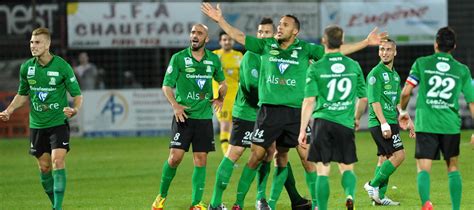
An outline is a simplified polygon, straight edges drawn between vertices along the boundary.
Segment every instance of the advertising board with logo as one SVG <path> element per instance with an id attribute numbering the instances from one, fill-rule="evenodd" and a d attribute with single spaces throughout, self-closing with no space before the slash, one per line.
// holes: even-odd
<path id="1" fill-rule="evenodd" d="M 83 104 L 82 117 L 83 135 L 87 137 L 112 136 L 149 136 L 164 135 L 170 133 L 170 125 L 173 114 L 173 112 L 162 92 L 161 89 L 148 89 L 144 90 L 127 90 L 87 91 L 83 93 L 86 103 Z"/>

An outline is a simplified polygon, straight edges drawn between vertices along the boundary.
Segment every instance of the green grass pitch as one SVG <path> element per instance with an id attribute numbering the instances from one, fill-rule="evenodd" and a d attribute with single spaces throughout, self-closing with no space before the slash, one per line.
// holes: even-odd
<path id="1" fill-rule="evenodd" d="M 149 209 L 158 191 L 162 165 L 168 155 L 168 137 L 164 138 L 116 138 L 94 139 L 72 139 L 71 143 L 72 149 L 67 158 L 67 184 L 64 208 L 68 210 L 79 209 L 128 209 L 133 210 Z M 40 184 L 36 162 L 28 153 L 29 142 L 25 139 L 0 140 L 0 210 L 25 209 L 51 209 L 50 203 Z M 377 158 L 375 145 L 368 132 L 357 132 L 356 137 L 359 161 L 355 167 L 357 178 L 356 205 L 357 209 L 421 209 L 416 184 L 416 170 L 414 157 L 414 140 L 409 139 L 406 132 L 401 133 L 407 154 L 406 160 L 390 179 L 387 195 L 394 200 L 400 201 L 402 205 L 398 207 L 372 207 L 371 202 L 363 188 L 363 184 L 372 177 Z M 191 200 L 191 176 L 193 168 L 191 154 L 187 153 L 177 172 L 176 176 L 172 183 L 166 205 L 167 210 L 188 210 Z M 473 166 L 474 152 L 469 142 L 471 131 L 464 131 L 462 135 L 460 162 L 460 169 L 463 179 L 462 209 L 471 209 L 474 204 L 474 171 Z M 436 161 L 433 165 L 431 176 L 431 198 L 436 209 L 451 209 L 445 161 Z M 333 164 L 330 179 L 331 192 L 329 204 L 332 209 L 343 209 L 345 202 L 340 181 L 337 165 Z M 215 178 L 215 171 L 222 158 L 222 154 L 217 145 L 218 151 L 210 154 L 208 160 L 206 186 L 203 202 L 209 203 Z M 243 167 L 248 158 L 247 150 L 234 172 L 228 188 L 225 192 L 223 200 L 230 208 L 235 198 L 236 186 Z M 310 197 L 306 186 L 303 170 L 296 153 L 292 150 L 290 156 L 298 188 L 302 195 Z M 278 204 L 278 210 L 291 209 L 287 194 L 284 190 Z M 256 187 L 252 186 L 246 201 L 246 209 L 253 209 Z M 267 184 L 268 192 L 271 184 Z"/>

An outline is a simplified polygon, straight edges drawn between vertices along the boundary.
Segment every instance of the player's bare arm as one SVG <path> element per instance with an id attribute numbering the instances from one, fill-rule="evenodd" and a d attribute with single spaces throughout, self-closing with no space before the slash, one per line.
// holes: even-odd
<path id="1" fill-rule="evenodd" d="M 73 107 L 65 107 L 63 110 L 64 114 L 69 118 L 70 118 L 76 115 L 81 107 L 82 107 L 83 100 L 83 96 L 81 95 L 77 96 L 76 95 L 73 99 Z"/>
<path id="2" fill-rule="evenodd" d="M 185 122 L 185 121 L 188 117 L 185 112 L 185 108 L 186 110 L 188 107 L 178 104 L 175 98 L 174 92 L 173 92 L 172 88 L 167 86 L 163 86 L 162 89 L 164 93 L 165 96 L 171 105 L 177 122 Z"/>
<path id="3" fill-rule="evenodd" d="M 245 35 L 243 32 L 236 28 L 230 25 L 225 19 L 222 14 L 222 10 L 220 8 L 220 3 L 219 5 L 218 3 L 216 7 L 213 7 L 210 3 L 204 2 L 201 6 L 201 11 L 206 15 L 217 23 L 232 39 L 241 44 L 245 46 Z"/>
<path id="4" fill-rule="evenodd" d="M 8 107 L 2 112 L 0 112 L 0 119 L 3 121 L 7 121 L 9 120 L 11 115 L 13 114 L 15 110 L 23 106 L 28 100 L 28 96 L 19 95 L 17 94 L 12 101 Z"/>
<path id="5" fill-rule="evenodd" d="M 381 125 L 381 129 L 383 137 L 386 139 L 390 139 L 392 135 L 391 129 L 389 124 L 388 124 L 384 115 L 382 109 L 380 102 L 375 102 L 371 104 L 375 114 Z"/>
<path id="6" fill-rule="evenodd" d="M 408 103 L 410 99 L 411 94 L 414 87 L 410 84 L 406 83 L 401 93 L 400 100 L 400 105 L 399 122 L 402 124 L 407 124 L 409 119 L 409 116 L 407 111 L 406 111 Z"/>
<path id="7" fill-rule="evenodd" d="M 359 98 L 356 105 L 355 118 L 355 130 L 358 130 L 360 125 L 360 119 L 363 113 L 364 113 L 367 106 L 368 100 L 367 98 Z"/>
<path id="8" fill-rule="evenodd" d="M 219 96 L 215 99 L 212 100 L 212 103 L 215 111 L 218 112 L 222 109 L 223 104 L 225 96 L 227 92 L 227 85 L 225 81 L 226 80 L 219 82 L 219 87 L 218 92 Z"/>
<path id="9" fill-rule="evenodd" d="M 300 146 L 306 147 L 307 145 L 307 141 L 306 143 L 307 138 L 306 129 L 308 125 L 311 115 L 313 112 L 316 101 L 316 97 L 308 97 L 306 98 L 305 98 L 302 105 L 301 114 L 301 119 L 300 130 L 298 140 Z"/>
<path id="10" fill-rule="evenodd" d="M 385 32 L 378 33 L 378 29 L 376 26 L 369 34 L 366 39 L 363 40 L 359 42 L 351 44 L 345 44 L 341 45 L 341 50 L 342 54 L 347 55 L 355 52 L 365 48 L 368 46 L 377 46 L 388 39 L 388 34 L 389 33 Z"/>
<path id="11" fill-rule="evenodd" d="M 472 120 L 474 123 L 474 103 L 469 103 L 469 107 L 471 115 Z M 470 141 L 472 146 L 474 146 L 474 132 L 471 136 L 471 141 Z"/>

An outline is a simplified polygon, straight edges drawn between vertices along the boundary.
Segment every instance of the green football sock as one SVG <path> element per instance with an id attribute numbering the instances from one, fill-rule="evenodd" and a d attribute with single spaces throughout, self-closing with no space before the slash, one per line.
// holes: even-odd
<path id="1" fill-rule="evenodd" d="M 53 185 L 54 191 L 54 205 L 53 205 L 55 210 L 62 210 L 62 205 L 64 197 L 64 194 L 66 186 L 66 174 L 65 169 L 60 169 L 56 170 L 53 170 L 52 175 L 53 175 L 54 183 L 54 187 Z"/>
<path id="2" fill-rule="evenodd" d="M 205 185 L 206 173 L 206 166 L 200 167 L 195 166 L 194 169 L 192 177 L 192 206 L 199 204 L 201 202 L 204 190 Z"/>
<path id="3" fill-rule="evenodd" d="M 317 173 L 315 172 L 309 172 L 305 171 L 305 175 L 306 181 L 307 184 L 311 195 L 312 201 L 312 209 L 316 209 L 315 208 L 317 205 L 316 191 L 316 187 Z"/>
<path id="4" fill-rule="evenodd" d="M 459 210 L 460 208 L 462 192 L 462 180 L 461 175 L 459 171 L 453 171 L 448 173 L 448 177 L 450 196 L 451 196 L 452 208 L 454 210 Z"/>
<path id="5" fill-rule="evenodd" d="M 388 184 L 389 180 L 388 178 L 386 181 L 381 183 L 379 187 L 379 198 L 382 199 L 385 197 L 385 194 L 388 188 Z M 377 166 L 375 169 L 374 176 L 375 177 L 380 170 L 381 166 Z"/>
<path id="6" fill-rule="evenodd" d="M 327 210 L 328 208 L 328 201 L 329 197 L 330 189 L 329 183 L 328 176 L 318 176 L 316 183 L 317 196 L 318 206 L 318 210 Z"/>
<path id="7" fill-rule="evenodd" d="M 166 160 L 163 166 L 161 179 L 160 188 L 159 192 L 162 198 L 166 198 L 168 193 L 168 192 L 171 182 L 176 174 L 177 168 L 172 168 L 168 163 Z"/>
<path id="8" fill-rule="evenodd" d="M 257 169 L 252 169 L 247 166 L 246 164 L 243 170 L 238 184 L 237 191 L 236 201 L 235 203 L 243 208 L 244 204 L 245 197 L 247 193 L 249 190 L 250 186 L 254 179 L 256 175 L 257 171 Z"/>
<path id="9" fill-rule="evenodd" d="M 40 173 L 40 180 L 42 185 L 52 204 L 54 205 L 54 181 L 52 173 L 52 171 L 50 171 L 46 173 Z"/>
<path id="10" fill-rule="evenodd" d="M 426 171 L 422 170 L 424 171 L 420 171 L 417 176 L 417 182 L 419 195 L 422 203 L 420 204 L 423 205 L 424 205 L 424 203 L 430 200 L 430 174 Z"/>
<path id="11" fill-rule="evenodd" d="M 387 192 L 388 187 L 389 177 L 388 179 L 380 184 L 379 189 L 379 198 L 381 199 L 385 198 L 386 190 Z"/>
<path id="12" fill-rule="evenodd" d="M 270 172 L 271 162 L 262 161 L 262 162 L 258 170 L 257 177 L 257 195 L 256 199 L 257 201 L 263 198 L 264 199 L 266 199 L 266 189 L 269 172 Z"/>
<path id="13" fill-rule="evenodd" d="M 341 183 L 341 184 L 344 190 L 345 194 L 346 197 L 351 196 L 354 201 L 355 199 L 355 191 L 356 183 L 357 179 L 355 173 L 351 170 L 347 170 L 342 174 Z"/>
<path id="14" fill-rule="evenodd" d="M 271 209 L 275 209 L 276 203 L 283 189 L 284 184 L 287 179 L 288 173 L 288 168 L 286 167 L 277 167 L 274 174 L 270 195 L 270 197 L 268 203 Z"/>
<path id="15" fill-rule="evenodd" d="M 232 174 L 234 166 L 234 163 L 228 157 L 224 157 L 221 162 L 218 168 L 216 175 L 216 179 L 210 205 L 213 207 L 218 207 L 222 202 L 222 195 L 228 184 Z"/>
<path id="16" fill-rule="evenodd" d="M 292 169 L 290 162 L 288 162 L 287 165 L 288 170 L 288 174 L 287 178 L 285 182 L 285 188 L 289 196 L 291 203 L 293 204 L 297 203 L 303 199 L 296 189 L 296 185 Z"/>
<path id="17" fill-rule="evenodd" d="M 389 160 L 385 160 L 387 161 L 384 161 L 379 171 L 375 177 L 370 181 L 370 185 L 374 187 L 378 187 L 382 184 L 381 183 L 386 181 L 389 177 L 396 169 L 396 168 Z"/>

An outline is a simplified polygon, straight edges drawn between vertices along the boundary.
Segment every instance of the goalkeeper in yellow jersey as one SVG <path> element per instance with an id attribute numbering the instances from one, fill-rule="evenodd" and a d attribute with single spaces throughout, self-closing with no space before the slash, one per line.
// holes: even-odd
<path id="1" fill-rule="evenodd" d="M 220 139 L 222 151 L 225 155 L 229 144 L 230 134 L 232 123 L 232 110 L 237 92 L 238 88 L 239 78 L 240 63 L 243 57 L 242 53 L 238 51 L 233 49 L 234 41 L 224 32 L 219 33 L 219 43 L 222 49 L 218 49 L 212 52 L 217 54 L 221 60 L 222 66 L 228 87 L 223 106 L 221 110 L 217 114 L 217 118 L 219 122 L 220 126 Z M 217 90 L 218 83 L 213 81 L 214 90 Z M 214 96 L 218 95 L 216 91 L 214 91 Z"/>

